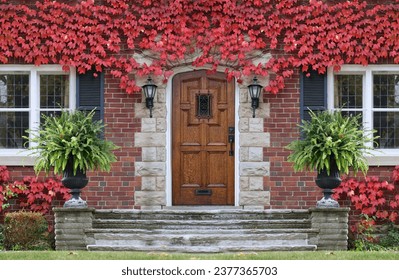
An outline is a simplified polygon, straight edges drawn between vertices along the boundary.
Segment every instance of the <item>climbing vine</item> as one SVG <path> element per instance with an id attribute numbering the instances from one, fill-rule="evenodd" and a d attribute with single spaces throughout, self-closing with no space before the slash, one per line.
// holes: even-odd
<path id="1" fill-rule="evenodd" d="M 0 0 L 0 64 L 12 63 L 16 61 L 38 65 L 45 64 L 61 64 L 65 71 L 74 66 L 80 74 L 90 69 L 98 71 L 110 70 L 111 75 L 120 80 L 120 87 L 128 93 L 140 91 L 135 76 L 155 75 L 164 77 L 165 82 L 173 73 L 173 68 L 180 65 L 205 66 L 214 72 L 222 66 L 230 79 L 254 74 L 263 76 L 270 75 L 270 83 L 264 90 L 275 94 L 283 89 L 287 80 L 293 76 L 295 68 L 305 72 L 311 69 L 324 73 L 329 66 L 339 71 L 341 65 L 348 63 L 365 65 L 383 60 L 399 64 L 399 0 L 374 1 L 278 0 L 145 0 L 140 1 L 118 0 L 80 0 L 58 1 L 49 0 L 33 1 Z"/>

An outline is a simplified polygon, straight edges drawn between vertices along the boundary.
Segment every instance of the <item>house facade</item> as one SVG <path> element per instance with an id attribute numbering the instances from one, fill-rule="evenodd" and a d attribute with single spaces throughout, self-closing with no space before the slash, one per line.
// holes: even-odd
<path id="1" fill-rule="evenodd" d="M 294 172 L 291 164 L 286 161 L 289 151 L 284 147 L 300 136 L 298 126 L 302 119 L 306 119 L 308 110 L 342 109 L 351 113 L 362 113 L 365 130 L 375 129 L 380 137 L 375 157 L 370 157 L 370 174 L 388 179 L 394 166 L 399 163 L 399 65 L 389 61 L 363 66 L 356 64 L 343 64 L 339 72 L 329 68 L 326 74 L 311 72 L 309 76 L 298 68 L 285 81 L 285 87 L 278 94 L 262 93 L 259 106 L 253 115 L 248 87 L 255 75 L 249 75 L 239 79 L 227 79 L 223 65 L 211 73 L 209 66 L 197 67 L 186 64 L 173 67 L 173 73 L 166 81 L 156 76 L 151 76 L 158 87 L 154 102 L 153 117 L 146 107 L 145 98 L 141 92 L 127 94 L 120 86 L 120 81 L 112 74 L 113 68 L 106 68 L 101 72 L 88 71 L 81 75 L 76 67 L 68 67 L 67 72 L 60 64 L 47 64 L 37 65 L 11 58 L 8 62 L 0 65 L 0 165 L 6 165 L 15 180 L 27 175 L 33 175 L 34 158 L 30 157 L 25 148 L 28 143 L 23 138 L 27 129 L 34 129 L 38 125 L 42 113 L 55 113 L 63 108 L 87 110 L 95 109 L 97 118 L 103 120 L 106 125 L 104 137 L 120 147 L 115 153 L 118 159 L 109 173 L 93 171 L 88 173 L 90 182 L 81 194 L 89 206 L 98 209 L 133 209 L 154 210 L 177 206 L 233 206 L 246 209 L 306 209 L 314 206 L 322 196 L 321 190 L 314 183 L 315 172 Z M 269 86 L 269 77 L 258 76 L 259 82 L 263 87 Z M 266 53 L 256 61 L 266 63 L 274 54 Z M 147 76 L 136 76 L 136 83 L 140 86 L 145 84 Z M 149 59 L 144 56 L 138 59 Z"/>

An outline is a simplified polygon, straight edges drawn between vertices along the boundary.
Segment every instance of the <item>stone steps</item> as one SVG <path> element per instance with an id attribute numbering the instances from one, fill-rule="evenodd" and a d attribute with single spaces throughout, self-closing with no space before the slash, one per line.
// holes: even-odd
<path id="1" fill-rule="evenodd" d="M 249 251 L 292 250 L 316 250 L 317 246 L 308 244 L 309 239 L 313 238 L 318 234 L 317 230 L 311 229 L 311 225 L 308 210 L 256 211 L 251 211 L 231 209 L 217 210 L 202 210 L 173 210 L 151 211 L 125 210 L 100 210 L 94 212 L 93 228 L 85 231 L 88 242 L 87 250 L 138 251 L 196 252 L 226 252 Z"/>

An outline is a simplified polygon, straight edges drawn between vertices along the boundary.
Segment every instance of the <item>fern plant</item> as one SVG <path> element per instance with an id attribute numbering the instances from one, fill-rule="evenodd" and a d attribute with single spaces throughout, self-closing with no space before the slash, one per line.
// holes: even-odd
<path id="1" fill-rule="evenodd" d="M 63 110 L 59 116 L 41 115 L 44 121 L 42 127 L 37 131 L 31 131 L 31 138 L 28 140 L 33 144 L 29 149 L 33 151 L 32 154 L 37 156 L 34 168 L 35 172 L 45 171 L 47 174 L 52 169 L 55 174 L 63 174 L 69 160 L 73 160 L 73 173 L 76 174 L 77 170 L 85 172 L 88 170 L 94 170 L 109 171 L 111 167 L 111 163 L 116 161 L 116 157 L 113 152 L 118 147 L 111 142 L 104 139 L 101 136 L 104 126 L 102 122 L 93 120 L 94 110 L 88 113 L 83 112 L 78 110 L 71 112 Z"/>
<path id="2" fill-rule="evenodd" d="M 338 171 L 342 174 L 348 174 L 351 167 L 355 172 L 361 171 L 366 174 L 368 167 L 367 161 L 365 155 L 369 154 L 372 147 L 366 144 L 375 139 L 373 135 L 374 131 L 368 132 L 364 131 L 361 125 L 361 115 L 350 115 L 344 116 L 340 110 L 332 111 L 327 111 L 316 112 L 310 111 L 311 121 L 304 120 L 300 126 L 304 136 L 303 139 L 295 140 L 285 147 L 293 152 L 288 157 L 288 161 L 294 163 L 293 167 L 295 171 L 317 170 L 318 173 L 325 169 L 330 176 L 332 159 L 335 161 Z"/>

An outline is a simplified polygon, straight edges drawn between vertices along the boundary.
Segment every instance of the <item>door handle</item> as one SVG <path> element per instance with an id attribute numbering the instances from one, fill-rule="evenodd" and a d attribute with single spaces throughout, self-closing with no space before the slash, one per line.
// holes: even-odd
<path id="1" fill-rule="evenodd" d="M 229 156 L 234 156 L 234 149 L 233 144 L 235 140 L 235 131 L 234 127 L 229 127 L 228 142 L 230 143 L 230 147 Z"/>

